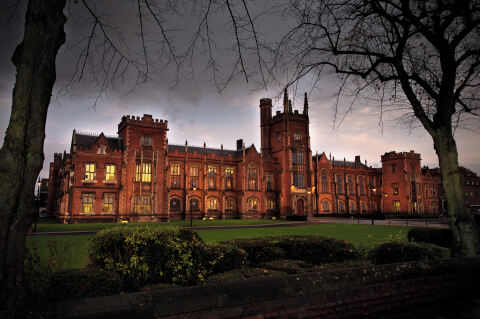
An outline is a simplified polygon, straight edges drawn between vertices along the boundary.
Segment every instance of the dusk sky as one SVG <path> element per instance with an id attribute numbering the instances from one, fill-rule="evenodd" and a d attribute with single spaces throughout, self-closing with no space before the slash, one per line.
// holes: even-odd
<path id="1" fill-rule="evenodd" d="M 169 130 L 168 135 L 169 143 L 182 144 L 187 140 L 190 145 L 201 145 L 205 142 L 210 147 L 234 148 L 236 139 L 242 138 L 247 145 L 254 144 L 259 151 L 260 141 L 259 114 L 259 98 L 274 97 L 274 112 L 281 109 L 281 102 L 278 98 L 282 85 L 269 85 L 268 90 L 258 88 L 253 80 L 248 83 L 240 75 L 219 94 L 212 81 L 212 73 L 204 70 L 204 60 L 200 57 L 195 62 L 195 73 L 193 77 L 181 81 L 177 87 L 172 88 L 172 68 L 152 70 L 151 81 L 143 83 L 130 93 L 128 83 L 132 78 L 127 77 L 125 82 L 111 87 L 92 108 L 97 90 L 88 79 L 75 85 L 68 95 L 64 94 L 52 101 L 49 109 L 46 131 L 44 167 L 40 177 L 48 177 L 48 166 L 55 152 L 69 151 L 72 131 L 103 133 L 116 136 L 118 123 L 123 115 L 141 116 L 145 113 L 152 114 L 154 118 L 168 120 Z M 374 102 L 363 101 L 355 106 L 355 110 L 339 126 L 334 128 L 335 102 L 332 96 L 335 87 L 326 75 L 313 91 L 308 79 L 300 83 L 295 97 L 293 88 L 288 92 L 294 100 L 294 109 L 303 110 L 303 91 L 309 92 L 311 148 L 313 154 L 324 152 L 341 159 L 353 160 L 355 155 L 360 155 L 362 160 L 367 159 L 369 165 L 381 165 L 379 156 L 389 151 L 407 151 L 414 150 L 422 155 L 422 165 L 437 166 L 437 159 L 431 138 L 422 128 L 411 131 L 388 114 L 384 114 L 382 131 L 380 124 L 379 109 Z M 0 51 L 0 139 L 2 144 L 10 115 L 12 91 L 15 79 L 15 70 L 11 60 L 15 46 L 22 40 L 22 11 L 19 18 L 0 28 L 2 43 Z M 83 13 L 79 9 L 77 22 L 70 15 L 66 29 L 67 43 L 61 48 L 57 61 L 57 83 L 53 95 L 70 79 L 76 62 L 75 41 L 90 30 L 80 21 Z M 480 174 L 480 134 L 465 130 L 457 130 L 455 134 L 458 148 L 460 164 Z M 217 19 L 212 22 L 212 27 L 218 27 L 217 40 L 219 68 L 224 75 L 229 73 L 236 53 L 230 50 L 230 42 L 233 36 L 228 20 Z M 266 25 L 258 24 L 263 36 L 273 42 L 288 28 L 288 21 L 266 16 Z M 135 15 L 128 19 L 129 10 L 121 7 L 111 13 L 113 21 L 121 21 L 122 28 L 135 30 L 138 25 Z M 137 41 L 133 40 L 135 31 L 126 36 L 126 44 L 136 50 Z M 172 29 L 172 41 L 180 46 L 180 40 L 175 37 Z M 150 37 L 154 39 L 156 32 L 147 28 Z M 259 12 L 262 8 L 253 8 Z"/>

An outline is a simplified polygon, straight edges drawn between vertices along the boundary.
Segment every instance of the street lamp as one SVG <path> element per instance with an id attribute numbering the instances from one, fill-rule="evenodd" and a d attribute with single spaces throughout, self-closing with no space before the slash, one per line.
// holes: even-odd
<path id="1" fill-rule="evenodd" d="M 193 213 L 191 205 L 190 206 L 190 217 L 191 227 L 193 227 Z M 195 190 L 197 189 L 194 185 L 193 190 L 193 191 L 197 191 Z"/>
<path id="2" fill-rule="evenodd" d="M 39 213 L 40 203 L 40 188 L 42 184 L 42 183 L 39 176 L 37 183 L 37 192 L 35 209 L 34 220 L 34 228 L 33 232 L 36 232 L 37 222 Z"/>

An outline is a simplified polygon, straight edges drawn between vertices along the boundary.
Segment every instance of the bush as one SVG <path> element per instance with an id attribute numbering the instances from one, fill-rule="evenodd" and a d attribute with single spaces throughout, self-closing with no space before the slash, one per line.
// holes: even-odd
<path id="1" fill-rule="evenodd" d="M 307 272 L 314 270 L 314 266 L 308 263 L 301 260 L 296 260 L 285 259 L 281 260 L 276 260 L 264 263 L 262 266 L 267 269 L 280 271 L 289 274 L 293 274 Z"/>
<path id="2" fill-rule="evenodd" d="M 246 265 L 247 259 L 247 253 L 242 249 L 232 244 L 226 243 L 215 243 L 208 245 L 209 253 L 205 255 L 206 260 L 203 262 L 207 265 L 210 261 L 211 267 L 211 273 L 214 274 L 242 268 Z"/>
<path id="3" fill-rule="evenodd" d="M 418 242 L 431 243 L 443 247 L 450 248 L 452 247 L 453 237 L 452 230 L 448 229 L 428 228 L 424 227 L 417 227 L 410 229 L 407 235 L 409 242 Z"/>
<path id="4" fill-rule="evenodd" d="M 114 228 L 103 230 L 92 239 L 89 249 L 89 259 L 91 265 L 108 271 L 114 271 L 123 278 L 125 290 L 135 290 L 142 286 L 161 282 L 182 285 L 191 285 L 202 281 L 209 272 L 211 266 L 205 262 L 205 255 L 209 253 L 209 249 L 198 236 L 197 234 L 189 230 L 180 228 L 149 228 L 144 226 L 135 228 Z M 215 260 L 210 262 L 215 264 Z"/>
<path id="5" fill-rule="evenodd" d="M 391 242 L 379 245 L 370 252 L 370 256 L 374 264 L 384 264 L 400 262 L 404 262 L 422 260 L 430 260 L 448 258 L 449 256 L 449 249 L 428 243 L 414 243 L 410 242 L 406 243 L 402 242 Z"/>
<path id="6" fill-rule="evenodd" d="M 225 243 L 233 245 L 243 250 L 247 253 L 247 261 L 250 266 L 257 266 L 262 263 L 274 260 L 283 259 L 284 255 L 284 251 L 276 245 L 279 239 L 273 241 L 271 237 L 266 237 L 264 238 L 240 239 L 233 240 Z"/>
<path id="7" fill-rule="evenodd" d="M 67 301 L 84 298 L 110 295 L 120 293 L 122 290 L 122 282 L 120 276 L 114 273 L 92 268 L 84 268 L 86 269 L 64 271 L 58 272 L 53 275 L 49 282 L 49 288 L 47 291 L 48 296 L 47 297 L 49 302 Z"/>
<path id="8" fill-rule="evenodd" d="M 349 260 L 357 260 L 361 259 L 361 255 L 355 247 L 350 242 L 331 238 L 327 238 L 316 236 L 286 236 L 284 237 L 279 237 L 277 245 L 279 247 L 285 252 L 285 258 L 288 259 L 302 260 L 312 264 L 319 264 L 337 262 L 341 262 Z"/>

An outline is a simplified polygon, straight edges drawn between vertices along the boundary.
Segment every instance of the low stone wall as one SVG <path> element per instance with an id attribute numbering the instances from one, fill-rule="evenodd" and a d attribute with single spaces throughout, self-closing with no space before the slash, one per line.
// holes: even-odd
<path id="1" fill-rule="evenodd" d="M 289 317 L 316 318 L 326 316 L 330 318 L 343 318 L 365 316 L 373 313 L 431 301 L 452 300 L 478 293 L 480 285 L 480 256 L 475 258 L 453 259 L 430 262 L 413 262 L 309 273 L 271 278 L 265 278 L 242 281 L 181 288 L 167 289 L 96 298 L 60 303 L 44 310 L 46 317 L 67 318 L 212 318 L 285 318 Z"/>

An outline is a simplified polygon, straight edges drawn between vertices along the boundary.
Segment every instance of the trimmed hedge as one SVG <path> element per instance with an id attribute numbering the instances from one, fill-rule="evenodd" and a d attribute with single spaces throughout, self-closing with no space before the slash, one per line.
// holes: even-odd
<path id="1" fill-rule="evenodd" d="M 103 296 L 117 294 L 122 291 L 122 281 L 119 275 L 112 272 L 97 269 L 85 268 L 86 269 L 64 271 L 53 274 L 48 283 L 47 296 L 48 302 L 53 302 L 66 301 L 85 298 Z"/>
<path id="2" fill-rule="evenodd" d="M 410 242 L 406 243 L 402 242 L 390 242 L 379 245 L 370 251 L 370 257 L 375 264 L 386 264 L 390 263 L 414 261 L 427 260 L 431 260 L 449 258 L 449 249 L 428 243 L 416 243 Z"/>
<path id="3" fill-rule="evenodd" d="M 278 238 L 278 245 L 285 253 L 285 258 L 288 259 L 302 260 L 312 264 L 319 264 L 337 262 L 341 262 L 349 260 L 361 260 L 361 255 L 356 248 L 348 241 L 330 238 L 326 238 L 317 236 L 284 236 Z M 271 238 L 274 240 L 275 236 Z"/>
<path id="4" fill-rule="evenodd" d="M 275 237 L 268 237 L 248 239 L 239 239 L 228 242 L 244 250 L 247 254 L 247 258 L 249 266 L 257 266 L 263 263 L 276 260 L 286 259 L 301 260 L 313 264 L 320 264 L 334 262 L 341 262 L 349 260 L 357 260 L 361 259 L 361 255 L 355 247 L 350 243 L 346 241 L 316 236 L 279 236 Z"/>
<path id="5" fill-rule="evenodd" d="M 247 256 L 248 265 L 253 266 L 257 266 L 265 262 L 282 259 L 284 258 L 284 251 L 279 247 L 275 244 L 279 241 L 271 240 L 275 237 L 262 237 L 264 238 L 242 239 L 237 239 L 227 242 L 222 242 L 224 245 L 228 244 L 233 245 L 246 252 Z"/>
<path id="6" fill-rule="evenodd" d="M 442 247 L 451 248 L 453 240 L 453 232 L 449 229 L 429 228 L 423 227 L 417 227 L 410 229 L 407 235 L 409 242 L 418 242 L 431 243 Z"/>
<path id="7" fill-rule="evenodd" d="M 182 285 L 192 285 L 202 281 L 211 270 L 211 265 L 217 260 L 206 260 L 205 255 L 211 255 L 208 248 L 196 233 L 190 230 L 179 228 L 150 228 L 143 226 L 135 228 L 114 228 L 103 230 L 94 237 L 89 246 L 89 255 L 90 265 L 106 270 L 118 273 L 123 278 L 125 290 L 135 290 L 147 284 L 168 283 Z"/>
<path id="8" fill-rule="evenodd" d="M 209 251 L 206 255 L 206 260 L 203 262 L 207 263 L 211 261 L 216 261 L 212 266 L 211 273 L 216 274 L 242 268 L 246 265 L 247 261 L 247 253 L 242 249 L 234 245 L 227 243 L 214 243 L 212 244 L 208 244 Z"/>

